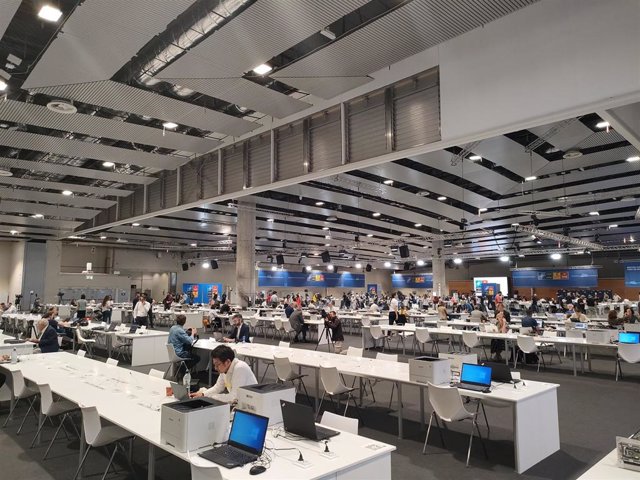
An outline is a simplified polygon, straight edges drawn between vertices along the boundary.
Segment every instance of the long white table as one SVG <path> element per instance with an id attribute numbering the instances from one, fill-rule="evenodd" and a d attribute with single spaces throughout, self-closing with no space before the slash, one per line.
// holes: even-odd
<path id="1" fill-rule="evenodd" d="M 35 346 L 35 344 L 31 342 L 27 342 L 18 344 L 4 344 L 5 340 L 11 340 L 16 338 L 8 335 L 0 334 L 0 355 L 10 355 L 15 347 L 18 355 L 23 355 L 32 353 Z"/>
<path id="2" fill-rule="evenodd" d="M 49 384 L 53 392 L 77 404 L 96 407 L 101 417 L 125 429 L 149 444 L 148 480 L 155 479 L 155 449 L 160 448 L 190 463 L 210 467 L 215 465 L 197 456 L 197 452 L 183 453 L 161 443 L 161 404 L 176 400 L 165 396 L 165 389 L 170 382 L 144 374 L 63 352 L 52 354 L 39 354 L 26 357 L 16 364 L 2 364 L 0 368 L 10 371 L 20 370 L 28 381 Z M 323 457 L 324 444 L 307 441 L 292 442 L 281 437 L 275 437 L 270 430 L 267 439 L 267 446 L 271 448 L 285 448 L 294 446 L 304 452 L 304 457 L 309 466 L 301 468 L 297 462 L 298 451 L 273 451 L 271 467 L 259 478 L 268 479 L 299 478 L 319 479 L 340 478 L 379 478 L 386 480 L 391 478 L 390 454 L 396 448 L 391 445 L 343 432 L 330 440 L 330 449 L 337 454 L 335 458 Z M 231 469 L 219 467 L 223 478 L 231 480 L 248 478 L 248 467 Z M 83 453 L 84 441 L 81 441 L 80 457 Z"/>
<path id="3" fill-rule="evenodd" d="M 636 471 L 622 468 L 617 466 L 617 449 L 614 449 L 601 460 L 579 477 L 578 480 L 640 480 L 640 471 Z"/>
<path id="4" fill-rule="evenodd" d="M 147 331 L 141 334 L 137 332 L 133 334 L 129 333 L 116 333 L 117 337 L 125 340 L 131 343 L 131 366 L 135 366 L 148 365 L 168 362 L 169 360 L 166 344 L 168 343 L 168 332 L 152 330 L 154 331 Z"/>

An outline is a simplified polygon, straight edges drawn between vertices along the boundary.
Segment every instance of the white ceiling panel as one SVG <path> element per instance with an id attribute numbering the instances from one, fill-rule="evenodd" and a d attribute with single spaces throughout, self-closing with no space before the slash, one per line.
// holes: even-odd
<path id="1" fill-rule="evenodd" d="M 623 147 L 600 151 L 584 155 L 578 158 L 550 162 L 542 169 L 537 172 L 538 175 L 545 175 L 571 169 L 591 167 L 610 162 L 624 160 L 630 157 L 640 155 L 639 151 L 632 146 L 628 145 Z"/>
<path id="2" fill-rule="evenodd" d="M 75 221 L 51 219 L 47 218 L 41 219 L 35 219 L 29 216 L 19 216 L 0 214 L 0 222 L 7 224 L 20 225 L 28 226 L 34 228 L 40 227 L 65 230 L 71 230 L 81 225 L 82 222 Z"/>
<path id="3" fill-rule="evenodd" d="M 261 0 L 256 2 L 239 15 L 166 68 L 161 73 L 162 78 L 177 78 L 181 77 L 196 78 L 238 77 L 244 73 L 278 55 L 347 14 L 365 4 L 368 0 Z"/>
<path id="4" fill-rule="evenodd" d="M 141 151 L 120 148 L 99 144 L 67 139 L 63 138 L 17 131 L 0 130 L 0 145 L 16 148 L 25 149 L 73 157 L 87 158 L 124 164 L 130 164 L 159 169 L 174 169 L 187 162 L 189 158 L 149 153 Z"/>
<path id="5" fill-rule="evenodd" d="M 447 2 L 439 0 L 422 0 L 410 2 L 324 48 L 276 72 L 274 78 L 290 77 L 365 76 L 402 59 L 441 43 L 533 3 L 538 0 L 469 0 L 454 2 Z"/>
<path id="6" fill-rule="evenodd" d="M 177 78 L 175 79 L 164 79 L 174 84 L 178 84 L 216 98 L 278 118 L 282 118 L 301 111 L 311 106 L 309 103 L 296 99 L 274 90 L 262 86 L 254 82 L 241 78 L 215 78 L 207 79 Z"/>
<path id="7" fill-rule="evenodd" d="M 336 77 L 279 77 L 278 80 L 288 85 L 298 88 L 298 89 L 324 99 L 330 99 L 338 95 L 365 84 L 373 80 L 370 76 L 338 76 Z"/>
<path id="8" fill-rule="evenodd" d="M 5 199 L 22 200 L 32 202 L 43 202 L 62 205 L 67 205 L 76 207 L 101 208 L 108 208 L 116 204 L 116 202 L 92 197 L 80 196 L 65 196 L 60 193 L 52 193 L 10 188 L 4 187 L 0 187 L 0 199 Z M 2 207 L 2 203 L 0 203 L 0 210 Z"/>
<path id="9" fill-rule="evenodd" d="M 65 115 L 54 112 L 43 106 L 10 100 L 0 102 L 0 118 L 4 121 L 28 124 L 68 132 L 72 132 L 99 138 L 106 138 L 131 142 L 196 153 L 206 153 L 221 143 L 217 141 L 158 129 L 112 119 L 78 113 L 71 115 Z"/>
<path id="10" fill-rule="evenodd" d="M 4 35 L 15 13 L 18 9 L 20 5 L 22 0 L 2 0 L 0 3 L 0 39 Z"/>
<path id="11" fill-rule="evenodd" d="M 194 2 L 194 0 L 85 0 L 76 9 L 63 26 L 62 31 L 43 55 L 25 82 L 24 88 L 61 85 L 73 83 L 89 82 L 109 79 L 125 64 L 150 40 L 157 34 L 165 30 L 167 25 Z"/>
<path id="12" fill-rule="evenodd" d="M 547 138 L 548 143 L 564 151 L 569 150 L 593 133 L 586 125 L 579 121 L 573 121 L 573 122 L 561 128 L 561 130 Z M 528 130 L 539 137 L 544 135 L 552 128 L 557 127 L 563 123 L 559 122 L 554 124 L 531 128 Z"/>
<path id="13" fill-rule="evenodd" d="M 101 211 L 86 209 L 60 206 L 17 201 L 7 200 L 3 200 L 0 204 L 0 211 L 31 214 L 40 214 L 57 217 L 73 219 L 90 219 L 96 216 Z"/>
<path id="14" fill-rule="evenodd" d="M 36 180 L 13 177 L 4 177 L 0 176 L 0 184 L 19 186 L 30 188 L 69 190 L 76 192 L 87 193 L 101 197 L 108 196 L 112 196 L 125 197 L 131 195 L 133 191 L 115 188 L 80 185 L 68 183 L 54 182 L 46 180 Z"/>
<path id="15" fill-rule="evenodd" d="M 39 92 L 52 96 L 81 102 L 177 123 L 205 130 L 238 136 L 248 133 L 261 125 L 213 110 L 208 109 L 167 97 L 148 91 L 111 81 L 99 82 L 32 89 L 33 92 Z"/>
<path id="16" fill-rule="evenodd" d="M 484 158 L 517 174 L 524 178 L 533 175 L 546 166 L 548 162 L 539 155 L 534 152 L 530 154 L 526 152 L 523 146 L 504 136 L 500 136 L 485 140 L 473 148 L 473 153 L 481 156 Z"/>

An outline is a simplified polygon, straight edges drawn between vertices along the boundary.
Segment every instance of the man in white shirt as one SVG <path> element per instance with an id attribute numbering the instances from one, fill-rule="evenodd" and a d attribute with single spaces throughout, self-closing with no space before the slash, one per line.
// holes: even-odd
<path id="1" fill-rule="evenodd" d="M 258 383 L 248 364 L 236 358 L 233 349 L 225 345 L 221 345 L 212 350 L 212 359 L 213 365 L 219 374 L 218 378 L 214 386 L 208 389 L 202 388 L 197 392 L 190 396 L 194 398 L 205 396 L 223 402 L 233 404 L 237 402 L 238 396 L 238 389 L 244 386 L 256 384 Z"/>
<path id="2" fill-rule="evenodd" d="M 133 314 L 132 315 L 134 319 L 134 323 L 140 326 L 147 326 L 148 315 L 151 308 L 151 304 L 147 300 L 146 294 L 141 294 L 139 301 L 136 304 L 133 310 Z"/>
<path id="3" fill-rule="evenodd" d="M 389 325 L 393 325 L 398 319 L 398 314 L 399 304 L 397 296 L 397 294 L 394 294 L 393 297 L 390 302 L 389 315 Z"/>

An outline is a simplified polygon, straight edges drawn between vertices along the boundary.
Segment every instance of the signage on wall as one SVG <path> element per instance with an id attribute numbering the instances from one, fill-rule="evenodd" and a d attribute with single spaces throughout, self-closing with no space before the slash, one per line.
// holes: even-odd
<path id="1" fill-rule="evenodd" d="M 598 286 L 598 269 L 590 267 L 578 268 L 548 269 L 539 269 L 533 268 L 512 270 L 512 279 L 513 287 L 549 287 L 553 288 L 568 287 L 585 288 Z"/>
<path id="2" fill-rule="evenodd" d="M 629 263 L 625 264 L 625 287 L 640 287 L 640 262 Z"/>
<path id="3" fill-rule="evenodd" d="M 221 283 L 215 283 L 211 284 L 207 283 L 184 283 L 181 290 L 185 293 L 191 292 L 193 299 L 193 303 L 208 303 L 215 293 L 220 298 L 223 288 Z"/>
<path id="4" fill-rule="evenodd" d="M 290 272 L 282 270 L 274 271 L 261 269 L 258 273 L 258 287 L 305 287 L 328 288 L 332 287 L 347 288 L 365 288 L 365 278 L 364 274 L 353 274 L 349 272 L 335 273 L 322 273 L 314 272 L 310 273 Z"/>
<path id="5" fill-rule="evenodd" d="M 433 286 L 432 274 L 392 274 L 392 287 L 397 289 L 404 288 L 426 288 L 430 289 L 434 287 Z"/>
<path id="6" fill-rule="evenodd" d="M 377 295 L 378 291 L 378 285 L 376 284 L 367 284 L 367 292 L 372 295 Z"/>

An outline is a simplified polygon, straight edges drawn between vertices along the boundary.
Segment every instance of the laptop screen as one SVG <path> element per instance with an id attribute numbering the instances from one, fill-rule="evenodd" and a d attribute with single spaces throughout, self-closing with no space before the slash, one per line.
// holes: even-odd
<path id="1" fill-rule="evenodd" d="M 460 381 L 462 382 L 480 385 L 491 386 L 491 367 L 473 364 L 463 363 L 461 372 Z"/>
<path id="2" fill-rule="evenodd" d="M 640 331 L 639 333 L 631 332 L 619 332 L 618 339 L 620 343 L 636 344 L 640 343 Z"/>
<path id="3" fill-rule="evenodd" d="M 575 328 L 578 329 L 587 329 L 587 324 L 585 323 L 575 323 Z"/>
<path id="4" fill-rule="evenodd" d="M 256 455 L 261 455 L 263 450 L 269 419 L 265 417 L 236 409 L 229 437 L 228 444 L 235 447 Z"/>

